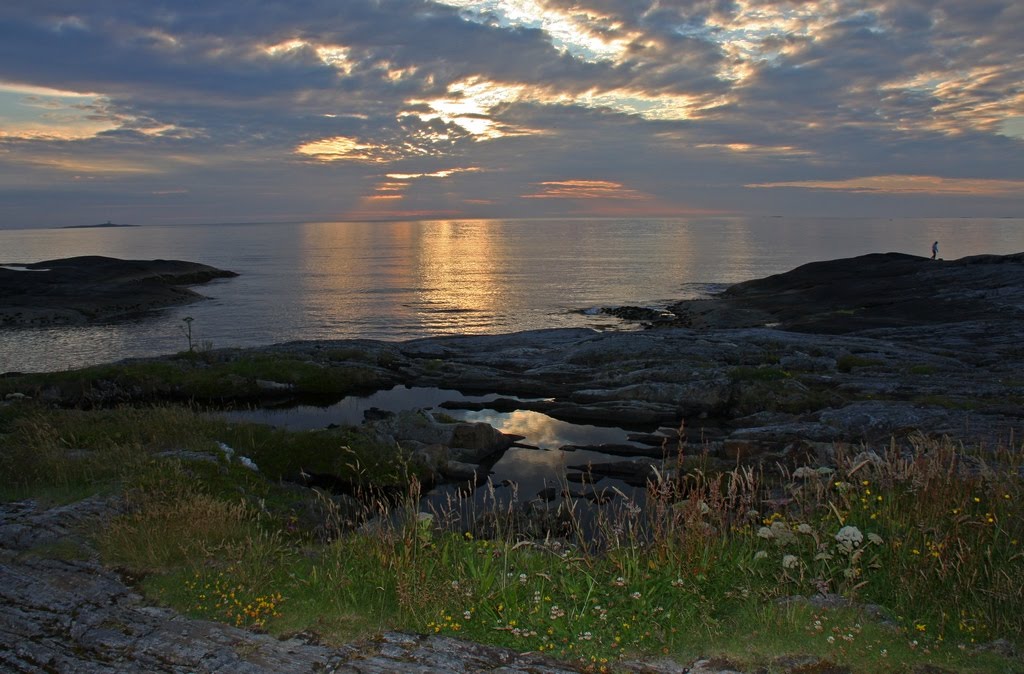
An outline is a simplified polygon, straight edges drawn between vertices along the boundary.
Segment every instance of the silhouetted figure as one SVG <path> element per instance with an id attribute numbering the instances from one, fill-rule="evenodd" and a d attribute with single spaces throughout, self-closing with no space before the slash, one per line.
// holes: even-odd
<path id="1" fill-rule="evenodd" d="M 931 250 L 931 259 L 936 261 L 938 255 L 939 247 L 939 242 L 935 241 L 932 245 Z"/>

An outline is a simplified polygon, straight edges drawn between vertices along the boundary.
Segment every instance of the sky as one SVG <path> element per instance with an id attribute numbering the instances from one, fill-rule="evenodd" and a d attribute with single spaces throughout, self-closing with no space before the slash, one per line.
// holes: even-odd
<path id="1" fill-rule="evenodd" d="M 1023 217 L 1024 199 L 1024 1 L 1012 0 L 92 0 L 7 0 L 0 5 L 0 228 L 113 223 L 140 224 L 338 220 L 547 217 L 674 217 L 729 215 L 944 217 Z"/>

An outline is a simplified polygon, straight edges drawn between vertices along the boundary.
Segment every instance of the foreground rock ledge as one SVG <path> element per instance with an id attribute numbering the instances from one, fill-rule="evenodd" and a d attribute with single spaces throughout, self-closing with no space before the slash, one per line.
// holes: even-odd
<path id="1" fill-rule="evenodd" d="M 202 295 L 183 286 L 205 283 L 213 279 L 236 277 L 237 273 L 197 263 L 177 260 L 124 260 L 99 256 L 81 256 L 26 264 L 3 263 L 0 267 L 0 327 L 60 325 L 71 325 L 109 321 L 137 316 L 160 308 L 189 303 L 203 299 Z"/>

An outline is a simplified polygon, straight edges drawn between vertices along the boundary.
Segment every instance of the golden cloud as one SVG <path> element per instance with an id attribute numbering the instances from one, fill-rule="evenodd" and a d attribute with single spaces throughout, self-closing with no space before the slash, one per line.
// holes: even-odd
<path id="1" fill-rule="evenodd" d="M 540 199 L 599 199 L 622 200 L 640 200 L 649 198 L 645 194 L 616 182 L 597 180 L 567 180 L 542 182 L 536 184 L 540 189 L 536 193 L 523 195 L 523 198 Z"/>
<path id="2" fill-rule="evenodd" d="M 421 178 L 447 178 L 456 174 L 478 172 L 482 170 L 478 167 L 466 167 L 460 168 L 445 169 L 429 173 L 390 173 L 386 174 L 387 178 L 394 180 L 406 181 Z"/>
<path id="3" fill-rule="evenodd" d="M 305 143 L 295 148 L 297 153 L 306 155 L 321 161 L 336 161 L 340 160 L 359 161 L 378 163 L 389 161 L 390 153 L 386 147 L 363 144 L 352 138 L 341 136 L 335 136 Z"/>

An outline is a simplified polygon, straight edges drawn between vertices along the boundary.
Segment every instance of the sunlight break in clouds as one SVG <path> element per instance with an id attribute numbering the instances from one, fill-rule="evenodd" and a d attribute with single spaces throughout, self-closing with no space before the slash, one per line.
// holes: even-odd
<path id="1" fill-rule="evenodd" d="M 787 187 L 854 192 L 896 194 L 918 194 L 972 196 L 986 197 L 1015 195 L 1024 192 L 1024 180 L 965 179 L 918 175 L 887 175 L 828 181 L 800 181 L 752 184 L 745 185 L 752 188 L 772 188 Z"/>
<path id="2" fill-rule="evenodd" d="M 437 2 L 463 10 L 463 15 L 470 20 L 487 24 L 496 18 L 500 25 L 521 28 L 534 28 L 542 30 L 547 34 L 555 47 L 576 57 L 592 61 L 619 61 L 625 54 L 634 35 L 609 39 L 600 33 L 621 27 L 608 17 L 597 12 L 580 8 L 573 12 L 547 7 L 537 0 L 436 0 Z"/>
<path id="3" fill-rule="evenodd" d="M 699 115 L 701 111 L 723 104 L 725 100 L 719 96 L 670 94 L 652 95 L 639 90 L 619 89 L 578 93 L 558 92 L 542 87 L 523 84 L 506 84 L 475 77 L 454 83 L 448 87 L 448 96 L 430 100 L 409 100 L 409 105 L 427 105 L 433 111 L 429 113 L 409 112 L 425 121 L 436 119 L 459 126 L 479 140 L 491 140 L 508 136 L 543 135 L 543 130 L 516 128 L 498 123 L 491 117 L 494 107 L 511 103 L 522 103 L 542 105 L 577 106 L 594 109 L 605 109 L 650 120 L 685 120 Z"/>
<path id="4" fill-rule="evenodd" d="M 471 173 L 481 171 L 480 167 L 466 167 L 462 168 L 456 168 L 441 170 L 429 173 L 412 173 L 408 174 L 396 173 L 388 173 L 386 177 L 393 180 L 411 180 L 421 178 L 447 178 L 453 175 L 463 173 Z"/>
<path id="5" fill-rule="evenodd" d="M 363 144 L 352 138 L 341 136 L 335 136 L 305 143 L 296 147 L 296 152 L 312 157 L 319 161 L 332 161 L 345 160 L 378 163 L 386 162 L 395 157 L 388 157 L 388 148 Z"/>
<path id="6" fill-rule="evenodd" d="M 331 66 L 343 74 L 350 74 L 356 65 L 350 57 L 351 51 L 348 47 L 337 45 L 319 45 L 300 39 L 294 39 L 265 47 L 263 51 L 272 56 L 281 56 L 304 49 L 311 49 L 325 65 Z"/>
<path id="7" fill-rule="evenodd" d="M 434 112 L 430 113 L 405 113 L 417 116 L 424 121 L 437 119 L 460 126 L 469 133 L 481 140 L 489 140 L 509 135 L 519 135 L 526 132 L 497 124 L 489 115 L 493 107 L 519 99 L 527 87 L 523 85 L 507 85 L 475 77 L 450 84 L 447 90 L 448 97 L 426 100 L 408 100 L 409 105 L 427 105 Z"/>

